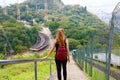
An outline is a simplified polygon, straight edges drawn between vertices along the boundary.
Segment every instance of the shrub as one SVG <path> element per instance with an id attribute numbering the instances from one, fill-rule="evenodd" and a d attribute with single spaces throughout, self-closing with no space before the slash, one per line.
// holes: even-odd
<path id="1" fill-rule="evenodd" d="M 0 60 L 5 59 L 5 55 L 1 53 L 0 54 Z"/>

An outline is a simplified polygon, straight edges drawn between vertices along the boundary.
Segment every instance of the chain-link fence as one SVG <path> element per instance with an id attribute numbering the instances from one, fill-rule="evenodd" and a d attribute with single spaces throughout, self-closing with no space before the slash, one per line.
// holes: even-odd
<path id="1" fill-rule="evenodd" d="M 109 31 L 104 31 L 106 35 L 102 34 L 99 39 L 100 40 L 96 40 L 96 37 L 98 37 L 97 32 L 92 33 L 91 35 L 91 39 L 86 43 L 85 43 L 83 47 L 79 49 L 74 53 L 72 54 L 74 59 L 75 59 L 75 60 L 83 70 L 91 76 L 91 80 L 119 80 L 120 78 L 120 48 L 120 4 L 119 2 L 112 13 L 112 17 L 110 22 L 110 26 L 108 30 Z"/>

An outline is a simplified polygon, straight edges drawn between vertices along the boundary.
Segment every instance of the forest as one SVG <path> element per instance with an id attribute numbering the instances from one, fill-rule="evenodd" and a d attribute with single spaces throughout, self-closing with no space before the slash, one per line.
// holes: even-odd
<path id="1" fill-rule="evenodd" d="M 61 27 L 65 29 L 65 32 L 66 38 L 69 38 L 70 50 L 74 49 L 78 49 L 84 46 L 90 42 L 91 38 L 95 39 L 94 40 L 94 46 L 97 48 L 107 47 L 109 38 L 109 32 L 110 26 L 108 25 L 104 22 L 100 20 L 97 16 L 93 14 L 88 11 L 86 6 L 82 7 L 84 6 L 73 5 L 75 6 L 68 5 L 64 5 L 61 1 L 62 0 L 56 0 L 55 2 L 48 0 L 48 5 L 47 3 L 48 9 L 48 19 L 46 22 L 44 19 L 44 0 L 29 0 L 28 3 L 28 7 L 29 5 L 28 13 L 26 10 L 26 2 L 20 3 L 20 14 L 21 20 L 24 20 L 30 23 L 31 27 L 29 28 L 24 25 L 24 23 L 20 22 L 17 21 L 17 11 L 16 4 L 8 6 L 7 7 L 7 12 L 6 16 L 3 12 L 3 8 L 1 6 L 0 9 L 0 54 L 1 56 L 6 55 L 11 55 L 10 50 L 12 49 L 14 50 L 14 54 L 19 54 L 25 52 L 36 42 L 38 34 L 38 31 L 42 29 L 40 25 L 44 23 L 44 26 L 49 28 L 51 30 L 52 34 L 54 37 L 55 39 L 55 35 L 57 28 Z M 120 38 L 119 33 L 115 32 L 113 46 L 113 48 L 120 48 Z M 34 25 L 33 20 L 34 19 L 36 23 Z M 4 58 L 2 57 L 0 57 L 0 58 Z"/>

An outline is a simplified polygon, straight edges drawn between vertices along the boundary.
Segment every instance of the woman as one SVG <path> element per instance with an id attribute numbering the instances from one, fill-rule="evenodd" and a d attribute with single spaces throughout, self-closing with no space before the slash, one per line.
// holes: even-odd
<path id="1" fill-rule="evenodd" d="M 56 49 L 55 62 L 56 63 L 57 73 L 58 80 L 61 80 L 61 67 L 62 65 L 63 72 L 63 76 L 64 80 L 67 80 L 67 71 L 66 64 L 67 66 L 67 61 L 70 62 L 70 57 L 69 46 L 68 39 L 65 38 L 64 33 L 64 29 L 63 28 L 59 28 L 57 32 L 57 35 L 55 41 L 54 40 L 53 45 L 47 56 L 44 58 L 48 58 L 51 54 L 53 51 L 55 47 Z M 58 60 L 57 56 L 56 56 L 58 52 L 58 48 L 62 46 L 64 46 L 66 50 L 66 55 L 67 53 L 65 60 Z"/>

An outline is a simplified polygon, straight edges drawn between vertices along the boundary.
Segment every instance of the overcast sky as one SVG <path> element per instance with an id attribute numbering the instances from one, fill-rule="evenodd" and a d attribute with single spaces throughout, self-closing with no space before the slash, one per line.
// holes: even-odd
<path id="1" fill-rule="evenodd" d="M 82 6 L 87 6 L 87 7 L 90 11 L 95 12 L 100 10 L 108 13 L 112 12 L 114 8 L 117 4 L 119 1 L 120 3 L 120 0 L 61 0 L 66 4 L 80 4 Z"/>
<path id="2" fill-rule="evenodd" d="M 65 3 L 64 4 L 68 5 L 69 4 L 80 4 L 82 6 L 87 6 L 88 10 L 95 12 L 94 11 L 96 12 L 98 10 L 102 10 L 109 13 L 112 12 L 112 11 L 117 3 L 120 2 L 120 0 L 61 0 Z M 9 4 L 11 3 L 14 4 L 14 3 L 19 2 L 19 3 L 25 0 L 0 0 L 0 5 L 2 6 L 6 6 L 2 4 L 4 3 Z"/>

